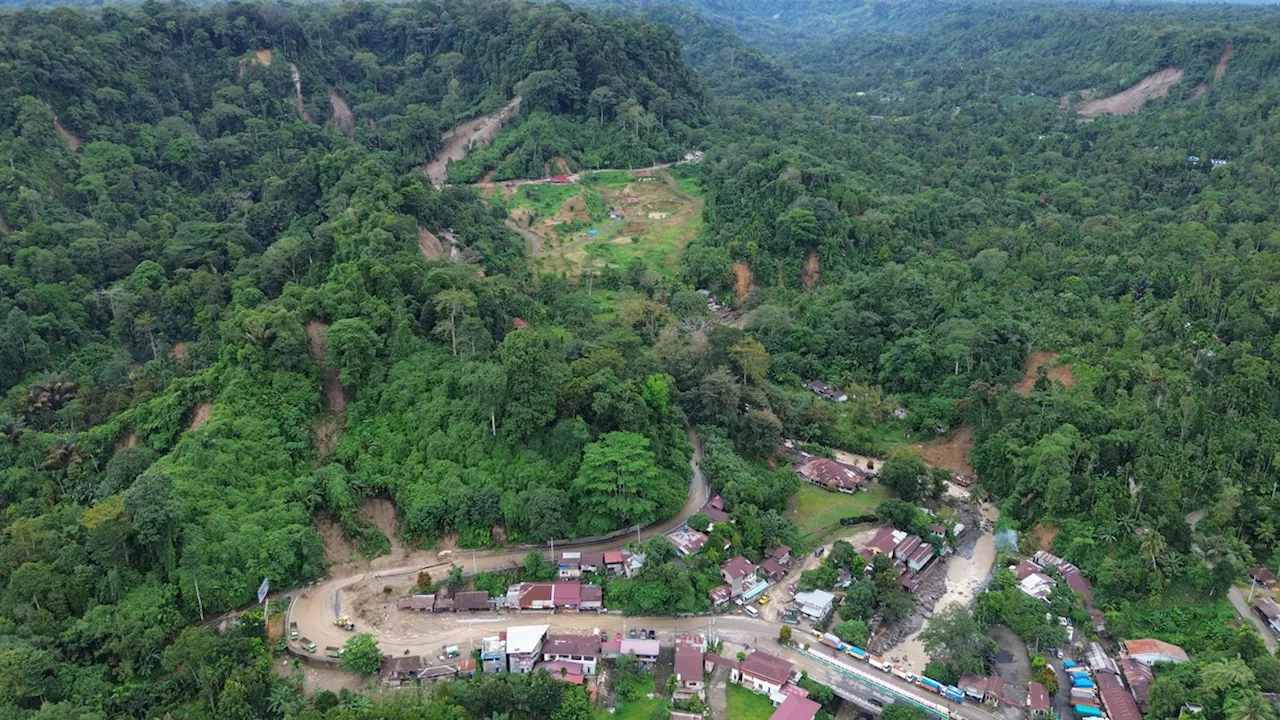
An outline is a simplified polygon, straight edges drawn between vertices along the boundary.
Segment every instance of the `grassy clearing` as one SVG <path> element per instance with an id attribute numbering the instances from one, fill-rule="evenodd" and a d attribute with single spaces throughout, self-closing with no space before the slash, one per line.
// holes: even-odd
<path id="1" fill-rule="evenodd" d="M 660 696 L 656 696 L 652 698 L 642 698 L 637 701 L 619 701 L 616 713 L 610 714 L 606 709 L 596 708 L 596 720 L 656 720 L 667 717 L 666 699 Z"/>
<path id="2" fill-rule="evenodd" d="M 593 185 L 600 185 L 620 189 L 633 181 L 633 177 L 629 172 L 620 170 L 610 170 L 587 174 L 583 179 L 584 184 Z"/>
<path id="3" fill-rule="evenodd" d="M 727 717 L 737 720 L 768 720 L 773 714 L 775 710 L 769 698 L 737 685 L 729 684 L 727 688 Z"/>
<path id="4" fill-rule="evenodd" d="M 802 537 L 816 542 L 840 529 L 839 522 L 844 518 L 874 513 L 880 504 L 891 496 L 891 491 L 875 482 L 865 490 L 852 495 L 826 491 L 805 482 L 796 497 L 795 516 Z"/>
<path id="5" fill-rule="evenodd" d="M 511 199 L 509 207 L 525 207 L 531 209 L 541 217 L 550 217 L 557 213 L 564 202 L 582 192 L 582 188 L 575 185 L 560 185 L 526 184 L 521 186 Z"/>

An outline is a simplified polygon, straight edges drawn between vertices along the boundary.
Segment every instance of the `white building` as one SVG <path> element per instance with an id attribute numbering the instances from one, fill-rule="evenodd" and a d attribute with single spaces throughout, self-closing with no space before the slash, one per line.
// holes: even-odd
<path id="1" fill-rule="evenodd" d="M 828 592 L 820 590 L 815 590 L 798 593 L 793 600 L 801 613 L 810 618 L 819 621 L 828 617 L 835 603 L 835 596 Z"/>

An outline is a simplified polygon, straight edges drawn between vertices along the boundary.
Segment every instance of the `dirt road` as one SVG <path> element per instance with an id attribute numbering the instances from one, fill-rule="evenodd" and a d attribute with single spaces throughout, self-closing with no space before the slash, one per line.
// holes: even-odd
<path id="1" fill-rule="evenodd" d="M 516 95 L 508 104 L 498 111 L 466 122 L 442 134 L 445 145 L 435 158 L 425 165 L 424 170 L 435 187 L 443 186 L 447 177 L 449 162 L 464 159 L 473 143 L 489 142 L 519 111 L 522 98 Z"/>
<path id="2" fill-rule="evenodd" d="M 1228 592 L 1228 596 L 1231 603 L 1240 616 L 1252 622 L 1258 630 L 1262 637 L 1268 652 L 1274 654 L 1277 648 L 1277 643 L 1275 635 L 1268 625 L 1252 610 L 1248 601 L 1248 591 L 1237 587 L 1232 587 Z M 1254 590 L 1255 597 L 1260 593 L 1271 594 L 1264 588 Z"/>
<path id="3" fill-rule="evenodd" d="M 417 551 L 407 555 L 374 559 L 368 571 L 331 579 L 301 593 L 291 609 L 290 621 L 298 623 L 301 635 L 313 640 L 319 646 L 342 645 L 350 634 L 331 624 L 351 604 L 344 595 L 353 596 L 372 587 L 376 592 L 391 585 L 379 581 L 415 575 L 423 569 L 439 577 L 455 562 L 453 558 L 441 560 L 436 551 Z M 603 542 L 576 545 L 570 540 L 557 544 L 583 551 L 601 551 L 620 548 L 637 539 L 643 541 L 681 526 L 709 500 L 710 488 L 701 470 L 702 443 L 691 427 L 687 432 L 694 450 L 690 463 L 692 473 L 689 491 L 685 504 L 675 516 L 630 535 Z M 519 565 L 529 551 L 527 547 L 509 550 L 463 553 L 455 559 L 469 575 L 479 572 L 505 569 Z M 398 654 L 408 647 L 421 648 L 421 639 L 413 632 L 387 634 L 357 618 L 357 631 L 373 632 L 381 644 L 385 640 L 384 651 L 389 647 L 396 648 Z M 379 567 L 379 561 L 397 562 L 402 559 L 409 561 L 396 567 Z"/>

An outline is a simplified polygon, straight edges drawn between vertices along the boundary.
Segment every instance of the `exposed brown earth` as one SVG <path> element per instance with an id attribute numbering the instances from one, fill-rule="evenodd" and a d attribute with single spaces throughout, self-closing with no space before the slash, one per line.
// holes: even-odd
<path id="1" fill-rule="evenodd" d="M 341 437 L 341 420 L 345 410 L 345 393 L 338 376 L 337 368 L 328 368 L 325 361 L 325 332 L 328 326 L 320 321 L 313 320 L 306 325 L 312 354 L 323 371 L 323 385 L 327 412 L 318 417 L 313 433 L 313 443 L 317 451 L 323 454 L 331 452 Z"/>
<path id="2" fill-rule="evenodd" d="M 353 113 L 346 101 L 336 89 L 331 87 L 328 91 L 328 97 L 331 105 L 332 119 L 349 138 L 353 135 L 356 121 Z"/>
<path id="3" fill-rule="evenodd" d="M 189 357 L 189 348 L 187 343 L 179 341 L 170 349 L 169 356 L 174 359 L 180 361 L 186 361 Z"/>
<path id="4" fill-rule="evenodd" d="M 62 125 L 52 107 L 48 102 L 43 102 L 44 106 L 51 114 L 55 131 L 69 151 L 74 152 L 79 151 L 84 144 L 81 140 Z"/>
<path id="5" fill-rule="evenodd" d="M 419 227 L 419 246 L 422 253 L 428 260 L 439 260 L 444 254 L 444 246 L 436 235 L 428 230 Z"/>
<path id="6" fill-rule="evenodd" d="M 735 275 L 734 292 L 735 298 L 740 300 L 745 298 L 753 285 L 753 275 L 751 269 L 746 265 L 742 263 L 734 263 L 733 267 L 733 271 Z"/>
<path id="7" fill-rule="evenodd" d="M 499 111 L 466 122 L 442 134 L 445 145 L 435 158 L 424 166 L 424 170 L 433 184 L 441 187 L 447 178 L 449 162 L 464 159 L 467 155 L 470 147 L 476 144 L 489 142 L 519 111 L 521 99 L 518 95 Z"/>
<path id="8" fill-rule="evenodd" d="M 1215 69 L 1214 79 L 1215 83 L 1221 80 L 1228 69 L 1230 61 L 1236 50 L 1234 43 L 1228 43 Z"/>
<path id="9" fill-rule="evenodd" d="M 1052 551 L 1053 547 L 1060 529 L 1057 525 L 1042 524 L 1034 526 L 1031 534 L 1038 548 L 1047 552 Z"/>
<path id="10" fill-rule="evenodd" d="M 116 443 L 113 449 L 113 452 L 117 452 L 124 449 L 136 447 L 139 441 L 139 438 L 136 432 L 131 432 L 130 434 Z"/>
<path id="11" fill-rule="evenodd" d="M 1135 85 L 1114 95 L 1098 99 L 1087 99 L 1076 108 L 1080 115 L 1088 117 L 1106 114 L 1117 115 L 1127 115 L 1136 112 L 1149 100 L 1166 96 L 1172 87 L 1183 79 L 1185 70 L 1178 68 L 1166 68 L 1148 76 Z M 1086 96 L 1081 92 L 1082 101 Z"/>
<path id="12" fill-rule="evenodd" d="M 295 108 L 300 118 L 309 123 L 314 122 L 314 120 L 310 114 L 305 108 L 302 93 L 300 71 L 296 62 L 290 61 L 289 64 L 291 76 L 295 92 Z"/>
<path id="13" fill-rule="evenodd" d="M 211 403 L 205 402 L 196 406 L 188 423 L 188 429 L 193 430 L 199 429 L 209 418 L 211 413 L 212 407 Z"/>
<path id="14" fill-rule="evenodd" d="M 820 258 L 817 249 L 810 249 L 803 266 L 802 273 L 802 283 L 806 290 L 813 290 L 821 281 L 821 273 Z"/>
<path id="15" fill-rule="evenodd" d="M 1027 396 L 1032 392 L 1038 377 L 1038 368 L 1045 367 L 1049 380 L 1059 382 L 1069 389 L 1074 385 L 1073 367 L 1069 364 L 1058 364 L 1059 354 L 1045 351 L 1034 351 L 1029 356 L 1024 367 L 1023 378 L 1011 388 L 1020 395 Z"/>
<path id="16" fill-rule="evenodd" d="M 976 475 L 969 459 L 969 454 L 974 445 L 972 433 L 972 429 L 966 426 L 958 429 L 949 436 L 921 443 L 910 444 L 910 448 L 918 452 L 922 460 L 929 464 L 947 468 L 955 474 L 971 477 Z"/>

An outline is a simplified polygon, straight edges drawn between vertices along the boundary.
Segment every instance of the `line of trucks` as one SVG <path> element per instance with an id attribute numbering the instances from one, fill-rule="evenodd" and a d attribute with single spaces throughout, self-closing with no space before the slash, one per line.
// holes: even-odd
<path id="1" fill-rule="evenodd" d="M 1071 695 L 1071 700 L 1076 716 L 1080 718 L 1102 718 L 1103 714 L 1098 697 L 1097 688 L 1087 669 L 1078 666 L 1075 662 L 1068 660 L 1063 663 L 1063 669 L 1070 677 L 1072 682 Z"/>
<path id="2" fill-rule="evenodd" d="M 881 658 L 855 646 L 845 643 L 832 633 L 820 634 L 820 643 L 857 660 L 864 661 L 874 668 L 883 672 L 887 672 L 905 682 L 914 684 L 957 703 L 964 703 L 964 692 L 956 686 L 946 685 L 927 677 L 919 676 L 899 666 L 889 663 Z"/>

